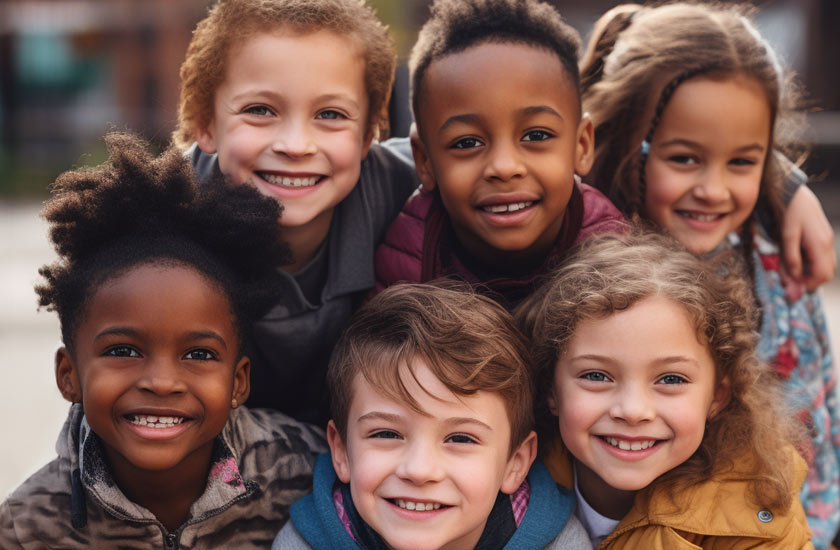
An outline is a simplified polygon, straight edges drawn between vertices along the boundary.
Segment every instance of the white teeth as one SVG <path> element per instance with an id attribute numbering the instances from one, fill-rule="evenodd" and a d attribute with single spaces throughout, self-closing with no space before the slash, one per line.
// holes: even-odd
<path id="1" fill-rule="evenodd" d="M 181 423 L 185 420 L 183 417 L 162 416 L 148 415 L 131 415 L 130 420 L 133 424 L 147 427 L 158 428 L 168 428 Z"/>
<path id="2" fill-rule="evenodd" d="M 492 213 L 514 212 L 523 209 L 532 205 L 533 201 L 524 202 L 504 204 L 485 206 L 482 207 L 483 210 Z"/>
<path id="3" fill-rule="evenodd" d="M 427 503 L 419 502 L 407 501 L 400 499 L 395 499 L 398 506 L 404 509 L 418 511 L 428 511 L 435 510 L 439 509 L 441 505 L 438 503 Z"/>
<path id="4" fill-rule="evenodd" d="M 307 187 L 315 185 L 322 178 L 318 176 L 302 177 L 296 178 L 281 176 L 265 173 L 260 173 L 261 178 L 274 185 L 281 185 L 285 187 Z"/>
<path id="5" fill-rule="evenodd" d="M 633 451 L 644 450 L 653 446 L 657 440 L 635 441 L 632 442 L 611 437 L 604 437 L 603 439 L 613 446 L 625 450 L 631 450 Z"/>
<path id="6" fill-rule="evenodd" d="M 700 214 L 686 211 L 682 211 L 681 214 L 686 217 L 697 220 L 703 222 L 710 222 L 715 220 L 721 216 L 720 214 Z"/>

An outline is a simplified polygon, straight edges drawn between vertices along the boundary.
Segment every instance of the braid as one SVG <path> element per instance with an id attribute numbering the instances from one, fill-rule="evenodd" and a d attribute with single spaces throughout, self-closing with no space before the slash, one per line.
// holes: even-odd
<path id="1" fill-rule="evenodd" d="M 581 77 L 581 87 L 582 93 L 586 93 L 589 88 L 601 80 L 606 59 L 612 52 L 619 37 L 632 23 L 634 17 L 642 7 L 635 4 L 628 4 L 616 7 L 604 16 L 608 20 L 601 31 L 593 30 L 593 39 L 581 63 L 580 73 Z"/>
<path id="2" fill-rule="evenodd" d="M 646 187 L 646 181 L 645 174 L 646 162 L 653 137 L 658 126 L 665 108 L 666 107 L 678 86 L 686 81 L 707 71 L 708 69 L 700 67 L 682 73 L 671 80 L 663 89 L 655 108 L 647 134 L 645 136 L 640 148 L 641 158 L 639 165 L 639 200 L 641 205 L 645 203 Z"/>

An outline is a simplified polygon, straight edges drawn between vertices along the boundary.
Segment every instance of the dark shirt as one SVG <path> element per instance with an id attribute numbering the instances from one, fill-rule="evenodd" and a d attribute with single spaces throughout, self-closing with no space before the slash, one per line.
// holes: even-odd
<path id="1" fill-rule="evenodd" d="M 251 360 L 251 393 L 247 403 L 251 407 L 267 407 L 279 410 L 297 419 L 325 426 L 330 416 L 325 376 L 331 351 L 348 320 L 374 285 L 374 253 L 386 230 L 409 196 L 418 186 L 408 140 L 403 138 L 373 145 L 362 166 L 359 182 L 346 198 L 336 206 L 327 238 L 313 259 L 295 274 L 278 270 L 286 285 L 283 302 L 277 304 L 260 320 L 252 326 L 250 341 L 246 345 L 246 352 Z M 195 146 L 188 151 L 200 182 L 209 181 L 219 170 L 216 155 L 205 155 Z"/>

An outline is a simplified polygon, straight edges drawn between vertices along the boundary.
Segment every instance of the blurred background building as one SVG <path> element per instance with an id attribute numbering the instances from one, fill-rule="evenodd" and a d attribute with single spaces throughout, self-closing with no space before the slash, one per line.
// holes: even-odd
<path id="1" fill-rule="evenodd" d="M 68 407 L 57 392 L 51 367 L 55 350 L 61 343 L 56 315 L 37 311 L 33 285 L 38 279 L 37 268 L 53 259 L 43 221 L 38 218 L 39 203 L 46 196 L 48 185 L 60 172 L 80 165 L 100 163 L 105 157 L 102 135 L 112 129 L 137 131 L 159 147 L 165 147 L 176 121 L 179 90 L 179 70 L 194 26 L 205 14 L 211 0 L 0 0 L 0 375 L 0 415 L 5 419 L 0 428 L 4 450 L 0 471 L 0 498 L 55 455 L 54 444 Z M 754 2 L 761 9 L 757 24 L 785 61 L 799 74 L 808 94 L 807 109 L 813 151 L 805 170 L 814 177 L 812 186 L 840 233 L 840 32 L 840 0 L 765 0 Z M 391 109 L 393 135 L 406 135 L 409 125 L 407 73 L 405 62 L 418 30 L 428 13 L 428 0 L 368 0 L 389 25 L 402 57 Z M 607 9 L 621 2 L 602 0 L 554 0 L 563 15 L 586 38 L 595 19 Z M 835 345 L 840 341 L 840 277 L 823 289 Z"/>
<path id="2" fill-rule="evenodd" d="M 128 129 L 138 132 L 163 147 L 175 125 L 179 87 L 178 72 L 194 25 L 205 15 L 209 0 L 0 0 L 0 197 L 39 196 L 56 175 L 74 165 L 100 162 L 104 154 L 100 138 L 108 129 Z M 766 0 L 755 3 L 761 8 L 758 24 L 786 62 L 798 72 L 809 94 L 807 104 L 814 151 L 807 171 L 816 176 L 839 177 L 840 140 L 840 32 L 840 3 L 835 0 Z M 372 2 L 383 20 L 389 24 L 398 44 L 403 64 L 399 72 L 392 108 L 394 134 L 405 135 L 408 126 L 406 58 L 418 29 L 428 14 L 428 0 L 377 0 Z M 600 13 L 619 2 L 602 0 L 566 0 L 554 2 L 570 23 L 585 36 Z"/>

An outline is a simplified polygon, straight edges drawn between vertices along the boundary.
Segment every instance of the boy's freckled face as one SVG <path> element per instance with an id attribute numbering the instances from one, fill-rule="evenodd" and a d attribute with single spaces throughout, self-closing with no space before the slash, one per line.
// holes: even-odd
<path id="1" fill-rule="evenodd" d="M 208 467 L 213 441 L 227 422 L 233 397 L 241 404 L 248 395 L 248 360 L 238 358 L 238 341 L 227 297 L 194 270 L 186 267 L 141 265 L 102 285 L 89 300 L 85 315 L 75 334 L 73 360 L 74 370 L 70 375 L 76 381 L 87 420 L 94 432 L 103 440 L 106 453 L 115 470 L 125 471 L 125 467 L 154 471 L 170 471 L 177 468 L 186 475 Z"/>
<path id="2" fill-rule="evenodd" d="M 581 322 L 555 370 L 554 395 L 550 404 L 559 417 L 559 427 L 563 442 L 578 462 L 577 476 L 584 495 L 594 507 L 602 499 L 609 500 L 616 491 L 637 491 L 647 486 L 661 475 L 685 462 L 701 445 L 707 419 L 723 407 L 729 394 L 722 384 L 715 391 L 715 364 L 707 346 L 699 342 L 693 322 L 679 304 L 663 297 L 647 297 L 629 308 L 603 318 L 591 319 Z"/>
<path id="3" fill-rule="evenodd" d="M 279 223 L 282 227 L 328 226 L 334 207 L 349 194 L 358 181 L 361 163 L 372 140 L 368 128 L 368 97 L 364 82 L 365 62 L 357 46 L 349 39 L 327 31 L 305 34 L 263 33 L 255 35 L 231 52 L 225 79 L 215 92 L 213 119 L 208 128 L 198 131 L 198 141 L 203 152 L 218 153 L 220 170 L 235 182 L 255 185 L 262 193 L 279 201 L 285 207 Z"/>
<path id="4" fill-rule="evenodd" d="M 345 482 L 349 482 L 353 501 L 363 519 L 394 549 L 473 548 L 481 534 L 499 491 L 514 492 L 521 482 L 512 481 L 511 467 L 515 460 L 509 453 L 510 424 L 502 397 L 483 391 L 471 396 L 457 396 L 448 390 L 422 362 L 418 361 L 413 366 L 417 381 L 405 370 L 402 377 L 409 391 L 426 414 L 422 414 L 403 404 L 387 399 L 360 375 L 354 380 L 352 404 L 349 411 L 346 445 L 341 443 L 337 435 L 330 440 L 338 476 Z"/>
<path id="5" fill-rule="evenodd" d="M 538 260 L 550 250 L 559 233 L 573 186 L 575 172 L 583 176 L 591 166 L 592 127 L 587 117 L 580 118 L 578 96 L 558 56 L 549 50 L 519 43 L 483 43 L 431 62 L 423 79 L 419 123 L 423 154 L 416 156 L 421 181 L 427 189 L 437 187 L 460 242 L 475 255 L 487 261 L 500 258 Z"/>

